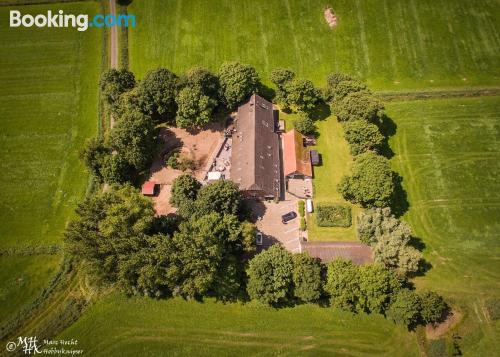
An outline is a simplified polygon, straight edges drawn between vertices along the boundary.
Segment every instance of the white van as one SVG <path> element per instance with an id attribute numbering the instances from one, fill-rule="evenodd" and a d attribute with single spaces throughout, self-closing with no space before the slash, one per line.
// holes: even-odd
<path id="1" fill-rule="evenodd" d="M 312 213 L 313 211 L 313 204 L 311 199 L 306 199 L 306 209 L 308 213 Z"/>

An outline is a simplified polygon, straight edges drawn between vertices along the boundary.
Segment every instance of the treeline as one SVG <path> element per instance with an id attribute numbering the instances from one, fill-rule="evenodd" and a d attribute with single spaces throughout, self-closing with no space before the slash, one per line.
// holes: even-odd
<path id="1" fill-rule="evenodd" d="M 298 303 L 327 303 L 331 306 L 356 313 L 361 312 L 382 314 L 397 323 L 412 329 L 418 325 L 441 321 L 448 311 L 448 306 L 441 296 L 430 290 L 419 294 L 413 289 L 405 276 L 378 263 L 368 265 L 358 266 L 349 261 L 338 259 L 333 261 L 326 266 L 306 253 L 292 254 L 279 245 L 275 245 L 258 255 L 250 261 L 247 269 L 248 279 L 247 291 L 251 298 L 263 304 L 275 306 L 285 306 Z"/>

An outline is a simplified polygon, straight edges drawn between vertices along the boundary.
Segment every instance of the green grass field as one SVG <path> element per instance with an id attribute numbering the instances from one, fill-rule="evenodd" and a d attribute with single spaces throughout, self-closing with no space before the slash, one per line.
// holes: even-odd
<path id="1" fill-rule="evenodd" d="M 77 154 L 85 139 L 95 134 L 97 129 L 98 90 L 97 86 L 100 68 L 102 33 L 96 29 L 81 33 L 74 29 L 9 28 L 9 7 L 0 7 L 0 112 L 0 184 L 2 191 L 0 198 L 0 249 L 61 244 L 63 230 L 77 203 L 85 194 L 89 181 Z M 0 285 L 0 318 L 2 322 L 24 304 L 34 299 L 41 291 L 57 268 L 61 257 L 41 255 L 30 257 L 9 256 L 0 258 L 2 277 Z M 22 13 L 45 13 L 49 9 L 61 9 L 67 12 L 92 14 L 99 11 L 99 3 L 67 4 L 27 6 L 21 6 Z"/>
<path id="2" fill-rule="evenodd" d="M 58 338 L 79 339 L 78 349 L 83 349 L 85 354 L 90 356 L 157 356 L 161 355 L 218 356 L 250 355 L 269 356 L 284 355 L 329 356 L 371 356 L 375 355 L 398 356 L 419 356 L 415 338 L 401 328 L 397 328 L 381 316 L 353 315 L 337 310 L 310 305 L 305 305 L 290 309 L 277 310 L 249 305 L 216 303 L 210 300 L 203 303 L 174 299 L 159 301 L 142 298 L 128 299 L 120 295 L 112 295 L 90 307 L 83 317 Z"/>
<path id="3" fill-rule="evenodd" d="M 415 233 L 425 244 L 425 259 L 432 263 L 432 269 L 423 277 L 415 280 L 418 286 L 437 290 L 462 309 L 466 318 L 458 331 L 464 336 L 463 347 L 471 355 L 494 355 L 500 348 L 497 337 L 500 331 L 500 323 L 490 321 L 484 306 L 485 300 L 500 299 L 499 281 L 500 277 L 500 166 L 500 97 L 485 97 L 483 98 L 437 100 L 390 103 L 386 106 L 388 114 L 397 123 L 397 134 L 391 139 L 391 146 L 396 154 L 392 161 L 394 167 L 404 178 L 403 185 L 408 194 L 410 208 L 405 217 L 411 225 Z"/>
<path id="4" fill-rule="evenodd" d="M 342 0 L 330 2 L 338 18 L 338 27 L 330 29 L 323 18 L 323 7 L 329 3 L 321 0 L 257 0 L 250 2 L 226 0 L 199 1 L 195 0 L 175 1 L 148 0 L 133 2 L 128 12 L 136 15 L 138 25 L 130 34 L 130 56 L 131 68 L 140 78 L 148 70 L 162 65 L 179 73 L 191 67 L 200 65 L 216 70 L 225 60 L 239 60 L 254 65 L 264 78 L 274 67 L 283 66 L 293 68 L 297 73 L 322 85 L 327 74 L 333 71 L 350 73 L 366 80 L 373 90 L 421 89 L 439 87 L 499 85 L 498 64 L 500 60 L 498 24 L 500 20 L 500 3 L 496 0 L 453 1 L 445 0 L 404 0 L 400 1 L 382 0 Z"/>

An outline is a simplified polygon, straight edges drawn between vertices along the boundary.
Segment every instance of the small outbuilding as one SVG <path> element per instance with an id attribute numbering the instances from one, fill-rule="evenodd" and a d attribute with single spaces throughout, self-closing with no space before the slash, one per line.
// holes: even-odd
<path id="1" fill-rule="evenodd" d="M 142 194 L 146 196 L 154 196 L 155 194 L 156 182 L 152 181 L 146 181 L 142 186 Z"/>

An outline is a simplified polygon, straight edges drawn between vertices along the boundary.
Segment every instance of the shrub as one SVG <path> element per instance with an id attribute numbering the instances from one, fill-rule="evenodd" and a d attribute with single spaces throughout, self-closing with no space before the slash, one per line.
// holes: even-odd
<path id="1" fill-rule="evenodd" d="M 305 231 L 307 227 L 306 225 L 306 221 L 304 217 L 301 217 L 300 222 L 300 229 L 301 231 Z"/>
<path id="2" fill-rule="evenodd" d="M 179 167 L 178 158 L 179 160 L 179 155 L 178 151 L 173 151 L 169 156 L 165 162 L 165 163 L 167 167 L 171 167 L 173 169 L 178 169 Z"/>
<path id="3" fill-rule="evenodd" d="M 324 204 L 318 203 L 316 210 L 316 222 L 318 226 L 325 227 L 347 227 L 351 226 L 351 208 L 347 206 L 340 205 Z"/>

